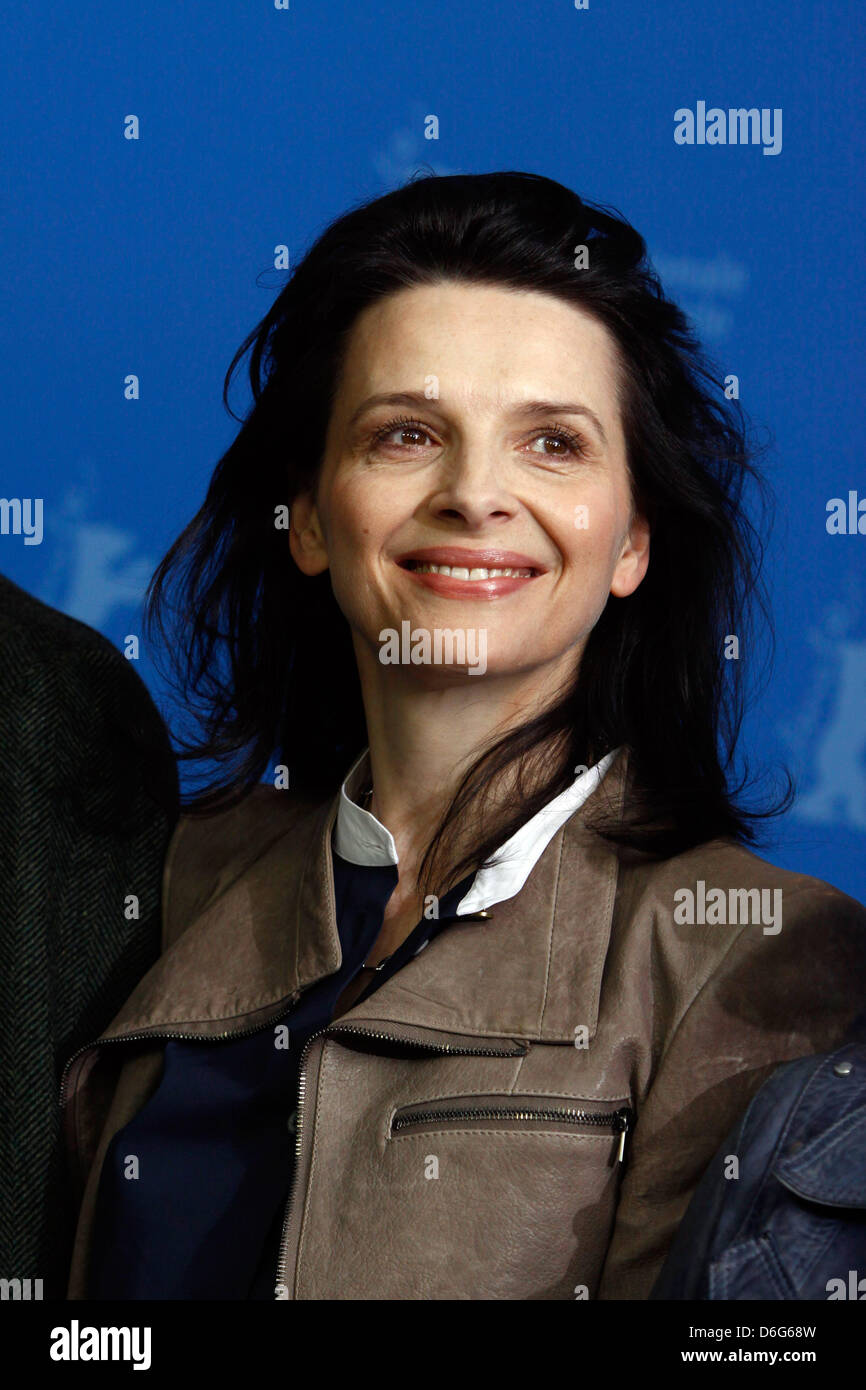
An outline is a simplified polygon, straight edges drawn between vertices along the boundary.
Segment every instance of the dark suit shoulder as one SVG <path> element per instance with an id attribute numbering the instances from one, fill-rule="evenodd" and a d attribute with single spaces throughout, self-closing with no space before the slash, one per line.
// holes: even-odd
<path id="1" fill-rule="evenodd" d="M 128 725 L 134 735 L 144 730 L 161 745 L 168 746 L 160 717 L 145 684 L 130 661 L 102 633 L 45 604 L 0 575 L 0 668 L 5 711 L 16 715 L 19 704 L 30 720 L 41 717 L 49 721 L 60 715 L 73 729 L 79 719 L 89 724 L 110 711 L 112 721 Z"/>
<path id="2" fill-rule="evenodd" d="M 120 669 L 129 668 L 129 663 L 107 638 L 90 626 L 46 604 L 0 575 L 0 651 L 5 659 L 10 657 L 29 666 L 46 661 L 54 663 L 59 656 L 66 658 L 77 655 L 92 660 L 95 656 L 116 665 Z"/>
<path id="3" fill-rule="evenodd" d="M 0 735 L 18 783 L 28 786 L 37 767 L 45 795 L 98 799 L 111 787 L 111 808 L 140 785 L 174 825 L 178 800 L 177 775 L 167 730 L 146 685 L 129 660 L 101 633 L 39 601 L 0 575 Z M 106 811 L 109 822 L 117 812 Z"/>

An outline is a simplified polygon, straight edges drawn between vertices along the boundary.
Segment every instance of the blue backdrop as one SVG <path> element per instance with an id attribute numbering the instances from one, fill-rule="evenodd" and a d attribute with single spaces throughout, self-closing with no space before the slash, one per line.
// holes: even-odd
<path id="1" fill-rule="evenodd" d="M 780 504 L 766 563 L 779 639 L 773 680 L 744 730 L 749 762 L 787 761 L 802 786 L 796 810 L 775 825 L 766 855 L 866 898 L 866 621 L 862 592 L 866 535 L 856 532 L 857 501 L 866 497 L 861 374 L 864 340 L 862 9 L 840 0 L 728 0 L 728 4 L 514 0 L 479 6 L 448 0 L 429 6 L 218 0 L 192 5 L 153 0 L 145 7 L 90 2 L 73 6 L 22 7 L 5 15 L 6 82 L 3 103 L 5 323 L 3 498 L 43 499 L 43 539 L 0 533 L 0 569 L 35 595 L 96 627 L 117 644 L 140 629 L 140 600 L 155 563 L 198 505 L 215 462 L 236 431 L 219 402 L 224 372 L 237 345 L 267 309 L 283 279 L 274 269 L 275 246 L 288 245 L 293 265 L 320 229 L 355 202 L 395 187 L 421 165 L 440 173 L 518 169 L 547 174 L 620 211 L 644 234 L 665 287 L 690 313 L 711 354 L 739 380 L 743 407 L 775 440 L 764 462 Z M 756 108 L 766 124 L 748 144 L 714 122 L 711 109 Z M 854 534 L 828 533 L 828 502 L 853 492 Z M 145 649 L 137 667 L 161 703 L 163 696 Z M 684 109 L 696 118 L 694 143 L 683 142 Z M 140 378 L 140 399 L 124 398 L 129 373 Z M 138 116 L 139 139 L 127 139 L 129 115 Z M 438 139 L 426 139 L 430 114 L 438 117 Z"/>

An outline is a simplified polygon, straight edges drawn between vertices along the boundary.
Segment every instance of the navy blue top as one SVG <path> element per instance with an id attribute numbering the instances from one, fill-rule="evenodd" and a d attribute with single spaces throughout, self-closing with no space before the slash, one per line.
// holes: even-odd
<path id="1" fill-rule="evenodd" d="M 283 1016 L 252 1036 L 226 1040 L 166 1041 L 164 1069 L 157 1090 L 133 1120 L 114 1136 L 106 1153 L 97 1196 L 89 1297 L 97 1299 L 274 1299 L 280 1238 L 294 1165 L 299 1062 L 306 1041 L 331 1022 L 337 998 L 362 967 L 382 927 L 384 910 L 399 878 L 396 868 L 352 865 L 333 852 L 335 896 L 342 960 L 339 970 L 308 988 Z M 439 900 L 439 919 L 422 919 L 354 1002 L 358 1004 L 403 966 L 449 919 L 472 883 L 472 874 Z"/>

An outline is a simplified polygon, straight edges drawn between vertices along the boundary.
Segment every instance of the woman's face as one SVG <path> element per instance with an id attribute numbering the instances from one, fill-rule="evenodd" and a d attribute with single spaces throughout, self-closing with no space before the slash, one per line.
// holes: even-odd
<path id="1" fill-rule="evenodd" d="M 649 534 L 645 520 L 632 512 L 613 337 L 593 316 L 548 294 L 445 282 L 395 292 L 366 309 L 353 326 L 329 426 L 316 494 L 294 499 L 290 538 L 294 559 L 307 575 L 329 568 L 335 597 L 352 628 L 361 666 L 382 657 L 387 633 L 457 631 L 475 635 L 474 658 L 484 648 L 487 676 L 543 670 L 555 680 L 572 672 L 610 594 L 625 598 L 639 585 L 648 564 Z M 410 666 L 416 680 L 466 682 L 470 661 L 448 665 L 446 640 L 441 664 Z"/>

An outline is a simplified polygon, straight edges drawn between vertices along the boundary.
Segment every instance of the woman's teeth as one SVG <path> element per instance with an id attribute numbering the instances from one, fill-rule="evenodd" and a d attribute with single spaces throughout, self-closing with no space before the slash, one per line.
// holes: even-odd
<path id="1" fill-rule="evenodd" d="M 500 577 L 532 577 L 533 571 L 527 568 L 483 568 L 479 567 L 470 569 L 466 567 L 429 564 L 412 564 L 411 568 L 417 573 L 440 574 L 462 580 L 484 580 Z"/>

